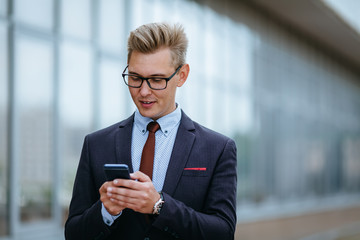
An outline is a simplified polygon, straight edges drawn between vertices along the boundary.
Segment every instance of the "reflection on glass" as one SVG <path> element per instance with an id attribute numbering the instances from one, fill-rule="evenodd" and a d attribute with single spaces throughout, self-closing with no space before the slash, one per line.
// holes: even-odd
<path id="1" fill-rule="evenodd" d="M 360 153 L 360 136 L 355 137 L 351 136 L 346 136 L 342 141 L 342 153 L 344 161 L 342 163 L 343 175 L 342 173 L 343 179 L 343 186 L 345 190 L 352 191 L 359 191 L 360 187 L 360 157 L 359 159 Z"/>
<path id="2" fill-rule="evenodd" d="M 0 236 L 3 236 L 7 234 L 8 225 L 7 212 L 8 207 L 7 204 L 7 190 L 8 184 L 7 177 L 8 179 L 7 172 L 7 128 L 8 130 L 7 121 L 7 99 L 8 95 L 7 74 L 7 70 L 8 68 L 6 59 L 7 53 L 6 29 L 5 25 L 0 24 L 0 52 L 4 54 L 0 54 L 0 134 L 0 197 Z"/>
<path id="3" fill-rule="evenodd" d="M 123 46 L 122 42 L 124 42 L 123 38 L 124 32 L 124 24 L 125 20 L 124 15 L 125 10 L 124 9 L 124 5 L 125 1 L 111 0 L 105 1 L 99 1 L 100 7 L 99 30 L 99 34 L 100 44 L 103 49 L 109 49 L 120 50 L 121 46 Z"/>
<path id="4" fill-rule="evenodd" d="M 88 46 L 72 44 L 71 42 L 64 41 L 60 48 L 60 87 L 59 91 L 60 113 L 60 137 L 60 161 L 63 165 L 62 177 L 61 202 L 63 209 L 67 212 L 72 192 L 73 183 L 75 176 L 75 172 L 79 161 L 80 153 L 84 136 L 91 131 L 93 111 L 93 101 L 92 68 L 92 61 L 90 49 Z"/>
<path id="5" fill-rule="evenodd" d="M 70 42 L 64 41 L 64 42 L 60 49 L 60 67 L 61 71 L 60 82 L 60 106 L 62 121 L 66 123 L 66 125 L 70 125 L 76 128 L 81 128 L 84 126 L 85 130 L 90 126 L 92 122 L 91 118 L 93 109 L 92 108 L 93 93 L 92 84 L 92 57 L 89 47 L 82 45 L 73 44 Z"/>
<path id="6" fill-rule="evenodd" d="M 100 117 L 100 121 L 101 127 L 105 127 L 117 122 L 126 117 L 127 104 L 131 98 L 128 92 L 128 88 L 122 80 L 121 74 L 122 72 L 122 66 L 119 62 L 106 61 L 102 61 L 100 67 Z M 136 108 L 132 108 L 131 111 L 132 111 Z"/>
<path id="7" fill-rule="evenodd" d="M 6 0 L 0 0 L 0 15 L 5 15 L 6 14 L 7 2 Z"/>
<path id="8" fill-rule="evenodd" d="M 14 8 L 15 18 L 23 23 L 32 25 L 50 30 L 53 26 L 53 16 L 52 18 L 53 10 L 53 0 L 14 0 Z"/>
<path id="9" fill-rule="evenodd" d="M 154 17 L 154 11 L 156 4 L 154 0 L 147 1 L 139 0 L 132 0 L 131 3 L 132 12 L 129 14 L 130 20 L 130 29 L 134 29 L 138 27 L 143 24 L 148 23 L 153 21 Z"/>
<path id="10" fill-rule="evenodd" d="M 91 32 L 90 21 L 91 23 L 90 14 L 91 9 L 89 0 L 62 0 L 61 3 L 61 28 L 63 34 L 88 40 L 90 39 Z"/>
<path id="11" fill-rule="evenodd" d="M 16 143 L 20 173 L 20 197 L 19 201 L 21 214 L 21 220 L 25 222 L 30 222 L 51 217 L 52 181 L 52 165 L 53 137 L 52 130 L 53 114 L 52 110 L 53 94 L 53 87 L 52 76 L 53 72 L 52 49 L 51 45 L 47 42 L 18 35 L 15 44 L 15 92 L 16 104 L 15 108 L 16 114 L 15 128 L 17 129 Z"/>

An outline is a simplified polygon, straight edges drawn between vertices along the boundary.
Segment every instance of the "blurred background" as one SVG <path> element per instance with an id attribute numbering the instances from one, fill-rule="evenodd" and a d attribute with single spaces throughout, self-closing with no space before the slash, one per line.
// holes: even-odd
<path id="1" fill-rule="evenodd" d="M 191 69 L 188 81 L 178 92 L 177 101 L 186 113 L 196 121 L 235 139 L 238 149 L 238 186 L 237 209 L 238 220 L 236 239 L 249 240 L 286 240 L 290 239 L 313 240 L 350 240 L 360 239 L 360 2 L 355 0 L 108 0 L 0 0 L 0 240 L 43 239 L 63 239 L 63 227 L 72 193 L 72 187 L 83 141 L 86 134 L 119 121 L 133 113 L 135 108 L 121 76 L 126 63 L 126 45 L 129 32 L 142 24 L 156 21 L 179 22 L 183 24 L 189 39 L 188 61 Z"/>

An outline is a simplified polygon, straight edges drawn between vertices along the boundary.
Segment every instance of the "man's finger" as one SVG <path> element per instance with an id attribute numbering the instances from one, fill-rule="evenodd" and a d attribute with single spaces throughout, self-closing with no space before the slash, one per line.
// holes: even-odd
<path id="1" fill-rule="evenodd" d="M 130 177 L 135 180 L 137 180 L 141 182 L 151 182 L 151 181 L 150 177 L 143 173 L 144 172 L 138 171 L 137 172 L 130 174 Z"/>

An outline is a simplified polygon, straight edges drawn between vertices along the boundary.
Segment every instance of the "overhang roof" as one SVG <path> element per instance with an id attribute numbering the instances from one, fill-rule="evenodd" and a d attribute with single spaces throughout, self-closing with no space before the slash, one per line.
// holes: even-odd
<path id="1" fill-rule="evenodd" d="M 336 12 L 325 2 L 322 0 L 245 0 L 250 4 L 269 13 L 269 14 L 300 32 L 304 33 L 308 37 L 315 41 L 331 52 L 339 56 L 341 61 L 353 68 L 359 73 L 360 71 L 360 33 L 352 27 Z"/>

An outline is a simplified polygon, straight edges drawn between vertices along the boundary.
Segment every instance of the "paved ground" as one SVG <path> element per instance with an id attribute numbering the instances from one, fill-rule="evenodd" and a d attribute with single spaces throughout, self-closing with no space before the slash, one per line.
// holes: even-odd
<path id="1" fill-rule="evenodd" d="M 356 235 L 347 237 L 339 238 L 337 239 L 339 240 L 359 240 L 360 238 L 360 234 Z"/>
<path id="2" fill-rule="evenodd" d="M 352 208 L 342 209 L 310 214 L 294 217 L 262 221 L 251 223 L 237 224 L 235 239 L 240 240 L 311 240 L 360 240 L 360 207 L 354 207 Z"/>

